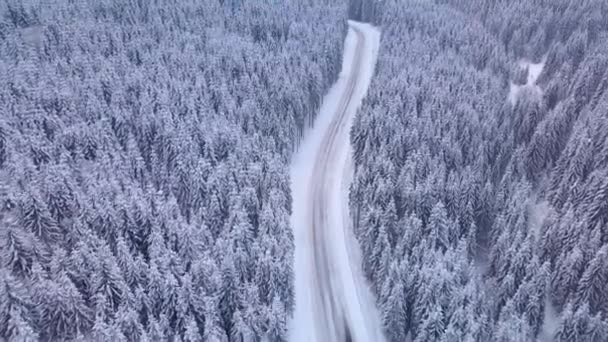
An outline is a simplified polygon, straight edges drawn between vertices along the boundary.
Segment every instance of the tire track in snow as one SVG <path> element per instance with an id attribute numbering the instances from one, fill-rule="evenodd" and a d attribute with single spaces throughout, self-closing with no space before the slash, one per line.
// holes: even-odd
<path id="1" fill-rule="evenodd" d="M 350 250 L 358 246 L 348 246 L 353 240 L 348 232 L 348 215 L 343 212 L 345 206 L 339 204 L 347 199 L 342 194 L 343 177 L 350 170 L 346 170 L 350 156 L 349 132 L 352 118 L 367 89 L 375 61 L 378 33 L 370 26 L 349 21 L 350 31 L 346 40 L 342 74 L 326 98 L 312 135 L 313 143 L 309 142 L 310 158 L 300 157 L 309 163 L 299 166 L 306 170 L 300 175 L 292 171 L 292 187 L 294 191 L 294 212 L 292 223 L 296 229 L 296 312 L 291 331 L 291 341 L 362 341 L 383 341 L 372 296 L 360 272 L 359 261 Z M 301 215 L 297 216 L 298 208 L 303 209 Z M 336 104 L 330 101 L 339 98 Z M 322 139 L 315 143 L 315 137 Z M 300 204 L 296 198 L 303 198 Z M 328 112 L 324 115 L 323 107 Z M 353 49 L 352 40 L 356 43 Z"/>
<path id="2" fill-rule="evenodd" d="M 345 319 L 340 313 L 344 309 L 339 301 L 339 294 L 335 293 L 339 284 L 331 284 L 337 271 L 327 250 L 329 241 L 327 231 L 331 229 L 329 215 L 330 206 L 326 202 L 331 200 L 330 192 L 334 181 L 336 156 L 338 147 L 336 141 L 346 123 L 347 110 L 357 83 L 361 61 L 361 52 L 363 48 L 365 38 L 359 30 L 354 28 L 357 40 L 353 65 L 347 84 L 346 90 L 342 95 L 336 115 L 325 134 L 313 168 L 312 187 L 312 195 L 309 200 L 311 212 L 312 223 L 311 230 L 313 238 L 314 249 L 312 257 L 315 268 L 314 281 L 316 289 L 316 306 L 318 314 L 324 316 L 325 327 L 317 332 L 321 340 L 328 341 L 346 341 L 346 335 L 350 335 L 350 329 Z"/>

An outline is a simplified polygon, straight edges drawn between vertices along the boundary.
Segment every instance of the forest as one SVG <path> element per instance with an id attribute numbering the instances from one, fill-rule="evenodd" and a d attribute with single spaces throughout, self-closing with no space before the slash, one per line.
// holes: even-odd
<path id="1" fill-rule="evenodd" d="M 608 22 L 603 14 L 608 12 L 608 3 L 600 0 L 568 1 L 517 0 L 513 1 L 457 0 L 411 1 L 386 0 L 350 6 L 351 15 L 371 14 L 371 20 L 382 28 L 382 39 L 376 75 L 351 132 L 356 168 L 350 196 L 355 232 L 363 253 L 363 268 L 377 299 L 388 341 L 608 341 L 608 329 L 608 189 Z"/>
<path id="2" fill-rule="evenodd" d="M 0 3 L 0 341 L 260 341 L 286 341 L 287 321 L 293 311 L 293 235 L 288 223 L 291 210 L 288 169 L 289 158 L 339 70 L 343 37 L 346 31 L 346 4 L 334 1 L 196 0 L 91 0 L 73 1 L 7 0 Z"/>
<path id="3" fill-rule="evenodd" d="M 351 132 L 355 173 L 349 193 L 354 233 L 360 246 L 364 273 L 375 296 L 387 341 L 608 342 L 608 21 L 606 0 L 343 0 L 78 0 L 7 0 L 0 2 L 0 341 L 157 341 L 212 342 L 287 341 L 288 325 L 294 310 L 294 235 L 289 219 L 293 211 L 288 168 L 292 156 L 339 71 L 347 18 L 373 22 L 382 32 L 376 72 Z"/>

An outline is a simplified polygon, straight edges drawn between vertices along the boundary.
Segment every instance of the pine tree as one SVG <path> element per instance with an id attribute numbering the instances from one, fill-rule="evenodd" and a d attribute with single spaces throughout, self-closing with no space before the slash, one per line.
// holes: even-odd
<path id="1" fill-rule="evenodd" d="M 183 341 L 186 342 L 201 342 L 203 341 L 202 337 L 199 333 L 199 331 L 196 323 L 194 319 L 191 318 L 187 320 L 187 323 L 185 331 L 183 335 Z"/>
<path id="2" fill-rule="evenodd" d="M 34 237 L 28 232 L 16 227 L 15 223 L 11 223 L 11 218 L 0 221 L 0 224 L 7 225 L 0 233 L 3 243 L 0 249 L 1 254 L 2 266 L 7 268 L 20 275 L 25 276 L 29 274 L 31 270 L 32 264 L 36 256 L 35 244 Z"/>
<path id="3" fill-rule="evenodd" d="M 10 341 L 27 342 L 33 342 L 39 340 L 39 336 L 33 329 L 29 323 L 22 317 L 22 313 L 16 309 L 11 312 L 9 321 L 7 323 L 6 333 L 5 338 Z"/>
<path id="4" fill-rule="evenodd" d="M 5 269 L 0 269 L 0 302 L 0 338 L 8 340 L 14 340 L 33 341 L 38 339 L 38 335 L 33 321 L 34 315 L 34 302 L 27 288 L 21 283 L 19 279 L 14 277 Z"/>
<path id="5" fill-rule="evenodd" d="M 132 308 L 128 308 L 123 305 L 116 311 L 115 321 L 120 330 L 121 333 L 127 341 L 140 341 L 143 334 L 143 327 L 139 320 L 138 314 Z"/>
<path id="6" fill-rule="evenodd" d="M 578 303 L 582 304 L 587 303 L 593 313 L 594 313 L 605 308 L 607 298 L 603 290 L 608 279 L 608 273 L 606 267 L 608 262 L 607 258 L 608 248 L 608 244 L 599 250 L 589 264 L 583 273 L 578 284 L 577 293 L 577 297 Z"/>
<path id="7" fill-rule="evenodd" d="M 561 313 L 561 317 L 560 324 L 555 335 L 555 342 L 570 342 L 579 340 L 579 334 L 576 328 L 576 322 L 574 322 L 574 314 L 571 303 L 568 303 L 564 309 Z"/>
<path id="8" fill-rule="evenodd" d="M 389 283 L 387 284 L 388 292 L 386 297 L 382 305 L 382 320 L 384 323 L 384 327 L 388 334 L 387 338 L 391 341 L 404 341 L 409 330 L 407 312 L 408 314 L 407 301 L 403 281 L 399 275 L 399 272 L 394 262 L 391 266 L 391 273 L 387 280 Z"/>
<path id="9" fill-rule="evenodd" d="M 35 196 L 25 196 L 22 201 L 21 208 L 21 224 L 27 229 L 46 242 L 52 243 L 58 240 L 60 236 L 59 230 L 56 223 L 52 218 L 50 213 L 44 204 Z"/>
<path id="10" fill-rule="evenodd" d="M 439 308 L 431 309 L 428 316 L 424 318 L 420 325 L 414 341 L 420 341 L 439 340 L 445 331 L 443 313 L 440 307 Z"/>
<path id="11" fill-rule="evenodd" d="M 37 285 L 36 293 L 37 311 L 40 318 L 41 338 L 46 339 L 66 339 L 73 338 L 87 331 L 91 328 L 93 321 L 90 310 L 85 304 L 84 300 L 73 284 L 65 274 L 59 274 L 56 281 L 48 281 Z"/>
<path id="12" fill-rule="evenodd" d="M 269 315 L 269 323 L 267 335 L 270 341 L 285 342 L 288 340 L 288 333 L 286 329 L 286 323 L 288 319 L 288 316 L 281 301 L 279 297 L 275 296 L 272 301 L 270 308 Z"/>
<path id="13" fill-rule="evenodd" d="M 551 292 L 554 303 L 561 307 L 567 302 L 568 297 L 572 295 L 583 272 L 585 266 L 584 257 L 581 251 L 577 246 L 570 253 L 561 256 L 558 265 L 553 273 L 551 283 Z"/>
<path id="14" fill-rule="evenodd" d="M 428 228 L 432 245 L 433 246 L 442 250 L 445 251 L 450 245 L 449 237 L 452 224 L 449 220 L 444 205 L 439 201 L 433 208 L 429 219 Z"/>

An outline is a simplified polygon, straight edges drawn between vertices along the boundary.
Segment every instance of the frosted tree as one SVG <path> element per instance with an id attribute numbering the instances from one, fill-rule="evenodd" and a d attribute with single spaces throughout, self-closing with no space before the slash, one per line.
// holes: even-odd
<path id="1" fill-rule="evenodd" d="M 594 313 L 600 310 L 604 312 L 607 299 L 604 290 L 604 285 L 607 280 L 608 274 L 606 269 L 608 246 L 605 246 L 601 248 L 590 262 L 580 278 L 577 291 L 577 299 L 580 304 L 588 304 L 590 308 Z"/>
<path id="2" fill-rule="evenodd" d="M 34 302 L 26 287 L 22 284 L 5 269 L 0 269 L 0 273 L 2 276 L 2 283 L 0 283 L 0 323 L 0 335 L 4 339 L 11 340 L 34 341 L 39 339 L 38 335 L 32 327 L 34 314 Z"/>
<path id="3" fill-rule="evenodd" d="M 442 303 L 445 292 L 456 298 L 466 292 L 467 279 L 474 279 L 478 287 L 475 305 L 466 306 L 466 314 L 453 308 L 466 305 L 456 301 L 453 307 L 443 308 L 445 330 L 438 339 L 497 339 L 511 341 L 535 339 L 543 320 L 545 297 L 561 308 L 570 300 L 575 310 L 590 299 L 603 303 L 604 292 L 593 291 L 598 270 L 590 271 L 596 252 L 604 246 L 603 232 L 604 140 L 602 114 L 595 110 L 605 99 L 604 73 L 591 71 L 606 62 L 603 39 L 598 35 L 608 29 L 597 16 L 587 17 L 604 7 L 599 0 L 589 0 L 576 10 L 564 0 L 549 4 L 519 1 L 507 4 L 478 1 L 444 0 L 427 3 L 402 3 L 394 1 L 376 2 L 373 21 L 383 23 L 382 47 L 376 74 L 350 135 L 354 150 L 355 174 L 350 196 L 355 217 L 355 232 L 362 248 L 365 269 L 378 253 L 374 246 L 381 231 L 378 218 L 390 217 L 399 227 L 391 258 L 409 262 L 414 284 L 402 281 L 413 300 L 410 328 L 413 339 L 430 339 L 419 328 L 425 318 Z M 525 86 L 513 108 L 505 98 L 510 80 L 522 84 L 527 72 L 512 69 L 523 60 L 546 63 L 534 86 Z M 366 272 L 378 298 L 384 298 L 394 285 L 388 280 L 390 272 Z M 389 340 L 402 329 L 387 315 L 383 316 Z M 395 179 L 394 210 L 382 193 Z M 584 29 L 575 19 L 589 18 L 593 29 Z M 470 331 L 457 324 L 465 316 L 471 323 Z M 350 11 L 359 16 L 362 2 L 355 2 Z M 421 225 L 408 218 L 414 213 Z M 460 281 L 445 281 L 453 275 Z"/>
<path id="4" fill-rule="evenodd" d="M 37 285 L 36 294 L 37 308 L 38 314 L 41 318 L 40 324 L 41 334 L 41 338 L 56 339 L 67 339 L 74 338 L 90 329 L 93 322 L 91 311 L 85 304 L 84 300 L 73 284 L 65 274 L 57 275 L 57 281 L 47 281 Z"/>

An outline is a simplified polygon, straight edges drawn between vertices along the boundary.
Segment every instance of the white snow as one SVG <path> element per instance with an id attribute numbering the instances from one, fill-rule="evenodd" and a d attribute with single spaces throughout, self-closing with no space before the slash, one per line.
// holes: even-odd
<path id="1" fill-rule="evenodd" d="M 520 65 L 525 68 L 527 67 L 528 69 L 528 74 L 527 83 L 530 84 L 535 84 L 536 81 L 540 75 L 545 65 L 545 57 L 541 62 L 537 63 L 533 63 L 529 61 L 524 60 L 520 61 Z"/>
<path id="2" fill-rule="evenodd" d="M 318 336 L 329 335 L 319 333 L 318 329 L 327 326 L 327 322 L 320 322 L 325 316 L 319 315 L 315 307 L 312 276 L 314 271 L 312 262 L 313 246 L 310 222 L 310 198 L 313 168 L 324 135 L 338 109 L 340 100 L 347 87 L 347 81 L 352 71 L 357 38 L 354 28 L 362 32 L 365 42 L 359 76 L 347 109 L 346 125 L 341 127 L 336 137 L 336 143 L 339 147 L 334 155 L 330 196 L 330 214 L 328 218 L 330 231 L 325 239 L 333 267 L 331 277 L 333 300 L 339 303 L 342 311 L 335 317 L 343 317 L 348 324 L 353 341 L 383 342 L 384 338 L 382 334 L 374 299 L 362 274 L 359 248 L 352 234 L 347 192 L 352 176 L 352 149 L 349 138 L 349 133 L 354 115 L 367 91 L 374 69 L 379 43 L 380 32 L 371 25 L 349 21 L 349 31 L 345 40 L 342 70 L 338 79 L 325 97 L 313 128 L 307 132 L 298 152 L 294 156 L 291 167 L 291 181 L 293 200 L 293 210 L 291 221 L 295 238 L 295 284 L 296 306 L 294 316 L 290 324 L 290 342 L 325 342 Z"/>
<path id="3" fill-rule="evenodd" d="M 560 320 L 559 316 L 550 300 L 547 298 L 545 298 L 543 321 L 539 334 L 538 338 L 538 342 L 549 342 L 553 341 L 556 333 L 560 325 Z"/>
<path id="4" fill-rule="evenodd" d="M 542 72 L 545 65 L 546 58 L 544 57 L 539 63 L 533 63 L 530 61 L 523 59 L 518 62 L 518 66 L 523 69 L 527 69 L 527 83 L 524 85 L 518 85 L 511 82 L 508 97 L 509 102 L 513 105 L 515 105 L 518 97 L 522 89 L 526 87 L 531 89 L 538 94 L 542 96 L 542 89 L 535 83 Z"/>
<path id="5" fill-rule="evenodd" d="M 541 229 L 546 219 L 549 214 L 553 210 L 547 200 L 542 200 L 530 205 L 528 208 L 528 228 L 532 231 L 534 238 L 534 242 L 539 242 L 541 234 Z"/>

